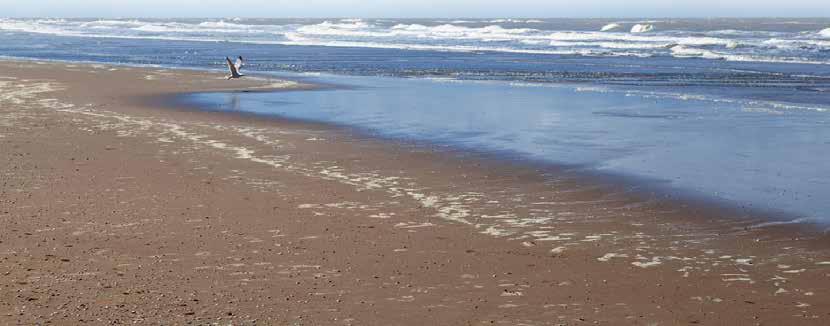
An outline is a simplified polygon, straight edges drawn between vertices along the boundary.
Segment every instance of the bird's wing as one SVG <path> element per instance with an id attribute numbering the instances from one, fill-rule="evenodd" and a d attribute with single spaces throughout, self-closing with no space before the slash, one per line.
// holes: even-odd
<path id="1" fill-rule="evenodd" d="M 227 56 L 226 58 L 226 62 L 229 69 L 231 73 L 231 76 L 235 76 L 234 77 L 239 75 L 237 68 L 231 61 Z"/>
<path id="2" fill-rule="evenodd" d="M 235 68 L 236 66 L 237 71 L 240 71 L 241 69 L 245 64 L 243 59 L 240 55 L 236 61 L 235 64 Z"/>

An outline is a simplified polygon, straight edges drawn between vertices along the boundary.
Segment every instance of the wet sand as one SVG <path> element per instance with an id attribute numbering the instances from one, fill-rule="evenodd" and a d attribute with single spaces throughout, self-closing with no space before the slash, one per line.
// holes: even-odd
<path id="1" fill-rule="evenodd" d="M 219 74 L 116 66 L 0 61 L 0 263 L 0 324 L 110 324 L 415 325 L 579 325 L 584 324 L 631 325 L 827 325 L 830 311 L 830 238 L 795 226 L 766 225 L 762 218 L 731 211 L 650 197 L 553 168 L 547 169 L 405 144 L 382 142 L 343 130 L 314 124 L 148 105 L 146 99 L 183 92 L 257 90 L 307 87 L 289 82 L 250 79 L 226 81 Z"/>

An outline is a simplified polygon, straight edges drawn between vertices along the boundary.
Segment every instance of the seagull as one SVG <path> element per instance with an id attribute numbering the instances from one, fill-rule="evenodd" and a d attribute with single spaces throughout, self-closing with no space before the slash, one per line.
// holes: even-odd
<path id="1" fill-rule="evenodd" d="M 239 73 L 239 72 L 244 65 L 244 59 L 240 56 L 239 56 L 234 64 L 230 58 L 226 57 L 226 62 L 228 67 L 230 71 L 230 75 L 226 76 L 228 80 L 242 77 L 243 75 Z"/>

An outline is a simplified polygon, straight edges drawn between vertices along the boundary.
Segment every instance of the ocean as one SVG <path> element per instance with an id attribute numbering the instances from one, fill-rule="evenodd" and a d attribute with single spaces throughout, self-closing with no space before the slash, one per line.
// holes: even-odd
<path id="1" fill-rule="evenodd" d="M 184 95 L 180 100 L 211 110 L 239 111 L 327 123 L 353 128 L 375 136 L 496 154 L 504 158 L 564 166 L 581 171 L 624 176 L 665 191 L 731 203 L 738 206 L 773 211 L 796 221 L 830 222 L 830 131 L 830 19 L 304 19 L 0 19 L 0 57 L 218 70 L 224 70 L 224 57 L 246 56 L 246 73 L 279 76 L 342 86 L 324 90 L 269 93 L 204 93 Z"/>

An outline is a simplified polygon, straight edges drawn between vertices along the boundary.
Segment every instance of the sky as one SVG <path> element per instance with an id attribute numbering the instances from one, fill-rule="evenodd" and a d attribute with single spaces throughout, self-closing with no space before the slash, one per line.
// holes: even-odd
<path id="1" fill-rule="evenodd" d="M 530 18 L 585 17 L 830 17 L 830 0 L 659 0 L 585 0 L 579 1 L 565 0 L 355 0 L 196 0 L 0 0 L 0 17 L 157 17 L 161 18 L 180 17 L 248 17 L 281 18 L 331 17 L 380 18 L 405 18 L 422 17 L 437 18 L 456 17 L 479 18 L 483 17 L 492 18 L 526 17 Z"/>

